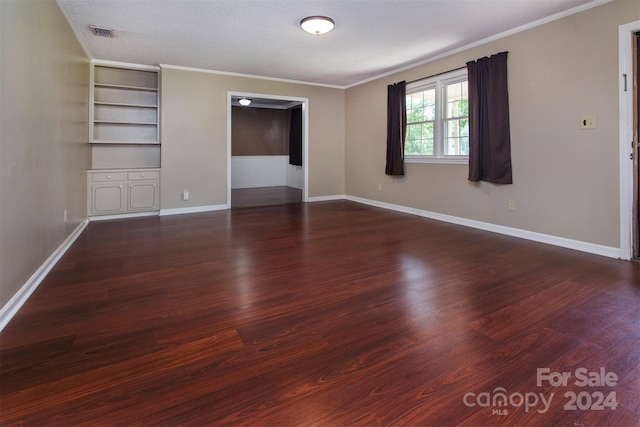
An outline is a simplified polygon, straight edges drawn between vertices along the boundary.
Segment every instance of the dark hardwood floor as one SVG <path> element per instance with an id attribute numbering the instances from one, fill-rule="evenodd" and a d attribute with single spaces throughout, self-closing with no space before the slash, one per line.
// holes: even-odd
<path id="1" fill-rule="evenodd" d="M 91 223 L 0 336 L 0 425 L 258 425 L 267 426 L 420 425 L 640 426 L 640 265 L 424 219 L 344 201 L 337 201 Z M 571 373 L 565 385 L 554 382 L 561 372 Z M 582 386 L 583 367 L 594 382 Z M 537 369 L 549 369 L 538 386 Z M 598 383 L 594 375 L 603 369 L 608 374 Z"/>
<path id="2" fill-rule="evenodd" d="M 232 189 L 232 195 L 231 202 L 232 208 L 238 208 L 262 206 L 267 206 L 302 203 L 302 190 L 296 188 L 285 186 L 276 186 L 272 187 L 264 187 L 252 188 Z"/>

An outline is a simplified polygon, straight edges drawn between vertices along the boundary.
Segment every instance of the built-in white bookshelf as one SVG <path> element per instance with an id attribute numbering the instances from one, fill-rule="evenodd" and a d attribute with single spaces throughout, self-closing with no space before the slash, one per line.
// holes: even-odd
<path id="1" fill-rule="evenodd" d="M 94 64 L 92 77 L 92 88 L 93 92 L 90 142 L 94 144 L 159 144 L 159 80 L 158 71 L 123 68 Z"/>
<path id="2" fill-rule="evenodd" d="M 90 130 L 89 139 L 92 149 L 92 168 L 88 172 L 88 216 L 131 214 L 146 214 L 159 210 L 159 191 L 161 158 L 160 141 L 160 108 L 159 69 L 147 66 L 118 66 L 93 63 L 91 70 Z"/>

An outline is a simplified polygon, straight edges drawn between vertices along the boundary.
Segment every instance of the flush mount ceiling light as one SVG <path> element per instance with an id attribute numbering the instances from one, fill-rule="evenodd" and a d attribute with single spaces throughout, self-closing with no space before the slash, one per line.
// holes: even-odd
<path id="1" fill-rule="evenodd" d="M 329 17 L 321 16 L 310 16 L 305 18 L 300 21 L 300 25 L 303 30 L 309 33 L 317 35 L 326 33 L 333 29 L 335 25 L 335 21 Z"/>
<path id="2" fill-rule="evenodd" d="M 240 98 L 238 102 L 239 102 L 239 104 L 243 106 L 247 106 L 251 104 L 252 100 L 252 99 L 244 97 L 242 98 Z"/>

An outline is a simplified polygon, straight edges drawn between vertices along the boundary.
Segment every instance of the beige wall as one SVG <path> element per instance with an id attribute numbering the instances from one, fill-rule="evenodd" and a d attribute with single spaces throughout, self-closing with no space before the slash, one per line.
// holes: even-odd
<path id="1" fill-rule="evenodd" d="M 346 192 L 351 195 L 536 232 L 619 248 L 618 71 L 618 26 L 640 19 L 640 4 L 635 0 L 619 0 L 391 76 L 348 89 L 346 95 Z M 473 184 L 467 181 L 467 165 L 407 164 L 405 178 L 393 179 L 384 174 L 386 134 L 386 85 L 403 80 L 409 81 L 463 66 L 469 61 L 501 51 L 509 51 L 508 63 L 513 174 L 514 185 Z M 578 130 L 578 119 L 584 115 L 596 115 L 597 130 Z M 508 199 L 516 200 L 516 212 L 508 212 Z M 383 184 L 383 192 L 378 191 L 378 184 Z"/>
<path id="2" fill-rule="evenodd" d="M 162 68 L 161 86 L 162 92 L 161 132 L 162 162 L 161 209 L 185 208 L 227 204 L 227 91 L 309 98 L 309 197 L 344 194 L 344 151 L 345 131 L 344 90 L 322 87 L 182 70 L 166 66 Z M 189 201 L 181 201 L 182 190 L 187 188 L 190 194 Z"/>
<path id="3" fill-rule="evenodd" d="M 0 307 L 5 304 L 86 216 L 86 178 L 84 171 L 90 166 L 90 151 L 88 141 L 88 99 L 89 63 L 80 45 L 54 1 L 27 1 L 1 0 L 0 5 L 1 72 L 0 209 Z M 68 211 L 68 223 L 64 223 L 64 209 Z"/>

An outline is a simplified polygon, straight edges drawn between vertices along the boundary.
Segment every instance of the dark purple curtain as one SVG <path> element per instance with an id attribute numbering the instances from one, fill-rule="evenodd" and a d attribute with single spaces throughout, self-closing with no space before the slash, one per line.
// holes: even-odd
<path id="1" fill-rule="evenodd" d="M 467 63 L 469 99 L 469 181 L 486 181 L 499 184 L 512 184 L 512 172 L 510 148 L 510 134 L 507 77 L 507 52 L 501 52 L 490 57 L 486 57 Z"/>
<path id="2" fill-rule="evenodd" d="M 388 86 L 387 132 L 387 145 L 385 173 L 388 175 L 395 175 L 400 176 L 404 175 L 404 146 L 407 123 L 406 118 L 406 82 L 402 81 Z"/>
<path id="3" fill-rule="evenodd" d="M 290 121 L 289 144 L 289 164 L 294 165 L 302 166 L 302 107 L 293 107 L 290 112 Z"/>

